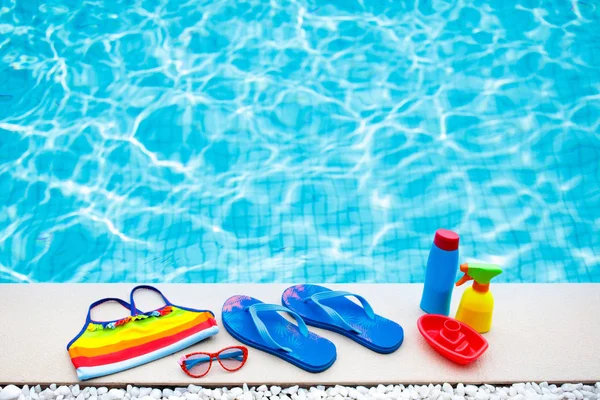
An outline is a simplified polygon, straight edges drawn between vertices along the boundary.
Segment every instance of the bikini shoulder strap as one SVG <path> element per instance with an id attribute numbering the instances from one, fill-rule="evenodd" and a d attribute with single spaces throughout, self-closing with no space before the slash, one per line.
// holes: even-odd
<path id="1" fill-rule="evenodd" d="M 160 295 L 164 301 L 166 305 L 172 305 L 172 303 L 165 297 L 161 291 L 154 287 L 149 285 L 140 285 L 133 288 L 130 295 L 130 305 L 131 315 L 134 316 L 143 312 L 137 309 L 135 305 L 134 296 L 135 291 L 142 289 L 154 291 Z"/>

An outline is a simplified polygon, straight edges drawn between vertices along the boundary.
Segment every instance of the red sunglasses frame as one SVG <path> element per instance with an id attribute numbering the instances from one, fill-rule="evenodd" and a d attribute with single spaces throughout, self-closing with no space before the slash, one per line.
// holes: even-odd
<path id="1" fill-rule="evenodd" d="M 188 375 L 195 378 L 200 378 L 206 376 L 212 367 L 213 359 L 217 359 L 222 368 L 229 372 L 234 372 L 242 368 L 245 364 L 248 358 L 248 349 L 243 346 L 232 346 L 222 349 L 218 353 L 199 352 L 190 353 L 180 358 L 179 363 L 182 370 Z M 204 355 L 210 357 L 208 368 L 205 373 L 198 375 L 192 374 L 186 367 L 184 361 L 187 358 L 194 355 Z M 235 369 L 231 369 L 224 366 L 219 356 L 222 352 L 232 349 L 238 349 L 242 351 L 243 355 L 243 359 L 241 365 Z"/>

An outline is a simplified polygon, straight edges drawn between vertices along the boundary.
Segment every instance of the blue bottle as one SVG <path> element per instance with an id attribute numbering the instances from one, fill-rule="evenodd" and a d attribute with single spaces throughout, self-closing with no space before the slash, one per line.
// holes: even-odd
<path id="1" fill-rule="evenodd" d="M 439 314 L 448 316 L 449 314 L 452 292 L 454 287 L 458 269 L 458 254 L 459 236 L 455 232 L 444 229 L 437 229 L 431 250 L 428 258 L 425 282 L 420 306 L 423 311 L 430 314 Z"/>

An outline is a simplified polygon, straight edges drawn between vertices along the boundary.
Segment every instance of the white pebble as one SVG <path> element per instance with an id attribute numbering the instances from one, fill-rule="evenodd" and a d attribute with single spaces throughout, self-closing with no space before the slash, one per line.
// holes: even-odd
<path id="1" fill-rule="evenodd" d="M 426 398 L 429 396 L 430 390 L 428 386 L 422 385 L 423 386 L 418 386 L 418 388 L 417 390 L 421 398 Z"/>
<path id="2" fill-rule="evenodd" d="M 242 394 L 243 393 L 243 389 L 239 387 L 235 387 L 231 389 L 229 389 L 231 390 L 227 393 L 233 395 L 234 397 Z"/>
<path id="3" fill-rule="evenodd" d="M 112 400 L 113 399 L 120 400 L 124 398 L 126 393 L 124 390 L 120 389 L 110 389 L 108 393 Z"/>
<path id="4" fill-rule="evenodd" d="M 348 397 L 352 398 L 353 399 L 358 399 L 358 397 L 360 394 L 360 393 L 357 389 L 353 388 L 350 388 L 348 392 Z"/>
<path id="5" fill-rule="evenodd" d="M 155 399 L 155 398 L 149 395 L 147 395 L 145 396 L 140 398 L 140 400 L 151 400 Z"/>
<path id="6" fill-rule="evenodd" d="M 56 400 L 63 400 L 64 398 L 64 396 L 62 395 L 58 395 L 56 398 Z"/>
<path id="7" fill-rule="evenodd" d="M 101 387 L 97 389 L 97 395 L 104 395 L 104 394 L 108 393 L 108 388 L 104 387 Z"/>
<path id="8" fill-rule="evenodd" d="M 259 392 L 266 392 L 268 389 L 266 385 L 262 385 L 257 388 L 258 393 Z"/>
<path id="9" fill-rule="evenodd" d="M 467 385 L 465 388 L 465 394 L 468 396 L 475 397 L 478 391 L 478 390 L 477 386 L 473 385 Z M 516 390 L 515 393 L 516 395 Z"/>
<path id="10" fill-rule="evenodd" d="M 76 400 L 83 400 L 85 399 L 85 395 L 82 393 L 80 393 L 76 398 Z"/>
<path id="11" fill-rule="evenodd" d="M 0 391 L 0 400 L 12 400 L 17 399 L 22 392 L 21 389 L 14 385 L 9 385 L 5 387 Z"/>
<path id="12" fill-rule="evenodd" d="M 42 394 L 45 398 L 50 400 L 55 398 L 56 396 L 55 392 L 49 388 L 46 388 L 42 393 Z"/>
<path id="13" fill-rule="evenodd" d="M 100 400 L 112 400 L 112 397 L 107 393 L 105 394 L 104 394 L 100 396 Z M 57 398 L 57 400 L 62 400 L 58 398 Z"/>
<path id="14" fill-rule="evenodd" d="M 200 400 L 200 398 L 199 394 L 195 393 L 185 392 L 184 395 L 185 399 L 188 400 Z"/>
<path id="15" fill-rule="evenodd" d="M 442 387 L 444 392 L 449 394 L 453 394 L 453 390 L 452 386 L 448 383 L 444 383 Z"/>
<path id="16" fill-rule="evenodd" d="M 156 399 L 160 399 L 164 396 L 162 396 L 162 391 L 159 389 L 152 389 L 150 396 Z"/>
<path id="17" fill-rule="evenodd" d="M 465 387 L 463 383 L 458 383 L 455 390 L 455 393 L 460 396 L 464 396 L 465 394 Z"/>
<path id="18" fill-rule="evenodd" d="M 489 400 L 490 397 L 489 394 L 482 390 L 479 390 L 475 397 L 476 400 Z"/>
<path id="19" fill-rule="evenodd" d="M 578 390 L 574 390 L 573 393 L 576 397 L 578 400 L 582 400 L 584 398 L 582 393 Z"/>
<path id="20" fill-rule="evenodd" d="M 270 390 L 273 395 L 278 395 L 281 391 L 281 387 L 277 386 L 271 386 Z"/>

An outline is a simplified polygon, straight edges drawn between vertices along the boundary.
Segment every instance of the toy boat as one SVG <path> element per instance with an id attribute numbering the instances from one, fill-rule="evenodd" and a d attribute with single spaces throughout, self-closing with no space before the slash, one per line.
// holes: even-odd
<path id="1" fill-rule="evenodd" d="M 430 314 L 420 317 L 417 324 L 419 330 L 430 346 L 440 354 L 453 362 L 464 365 L 471 363 L 481 356 L 488 349 L 488 342 L 482 335 L 467 325 L 452 318 L 441 315 Z"/>

